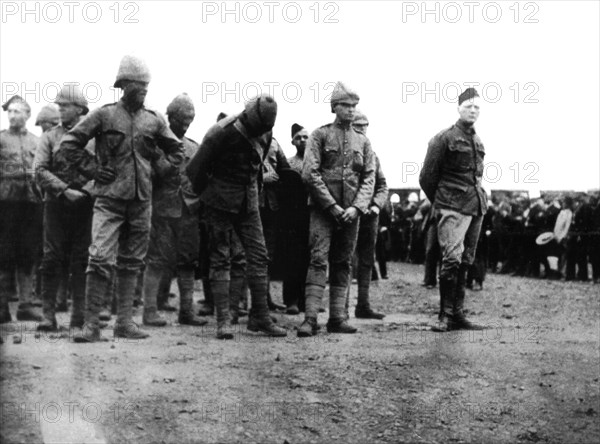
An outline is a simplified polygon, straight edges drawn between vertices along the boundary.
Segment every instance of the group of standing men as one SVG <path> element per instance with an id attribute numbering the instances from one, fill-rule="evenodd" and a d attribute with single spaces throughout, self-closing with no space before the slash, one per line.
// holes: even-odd
<path id="1" fill-rule="evenodd" d="M 133 303 L 138 276 L 143 269 L 144 325 L 161 326 L 166 323 L 157 312 L 157 295 L 168 269 L 175 263 L 180 295 L 179 323 L 200 326 L 207 322 L 192 312 L 195 267 L 200 249 L 200 211 L 208 234 L 209 287 L 216 313 L 218 339 L 233 339 L 231 324 L 236 322 L 240 288 L 247 284 L 252 299 L 247 329 L 278 337 L 288 334 L 269 315 L 269 263 L 273 256 L 271 214 L 269 187 L 282 176 L 301 182 L 308 197 L 305 261 L 300 247 L 297 263 L 284 283 L 284 297 L 290 314 L 296 314 L 300 304 L 306 317 L 296 332 L 300 338 L 318 334 L 317 318 L 329 273 L 329 333 L 353 333 L 357 330 L 348 323 L 348 294 L 352 256 L 358 247 L 358 300 L 356 317 L 382 319 L 369 305 L 369 289 L 379 213 L 387 200 L 388 187 L 366 133 L 367 118 L 356 111 L 359 95 L 339 82 L 330 97 L 335 120 L 310 134 L 297 123 L 292 128 L 292 142 L 299 152 L 287 162 L 272 134 L 278 107 L 272 96 L 262 94 L 249 101 L 239 115 L 221 117 L 199 144 L 184 136 L 195 116 L 192 100 L 185 94 L 178 95 L 167 108 L 168 124 L 161 115 L 143 107 L 151 76 L 146 64 L 136 57 L 124 56 L 114 86 L 124 91 L 121 100 L 88 113 L 87 101 L 74 85 L 65 85 L 57 97 L 61 121 L 42 135 L 41 141 L 24 128 L 30 113 L 29 105 L 17 95 L 5 104 L 11 127 L 0 134 L 3 171 L 0 200 L 2 211 L 0 266 L 0 322 L 10 322 L 6 287 L 11 268 L 16 266 L 20 298 L 17 319 L 39 321 L 38 330 L 56 330 L 56 296 L 64 263 L 69 262 L 73 304 L 70 327 L 76 329 L 75 342 L 101 341 L 102 314 L 112 287 L 116 287 L 117 315 L 114 336 L 141 340 L 149 336 L 132 321 Z M 468 263 L 474 249 L 469 242 L 478 235 L 480 213 L 485 211 L 485 193 L 480 192 L 483 146 L 471 127 L 478 115 L 474 92 L 466 91 L 459 101 L 460 121 L 445 135 L 438 135 L 431 144 L 421 178 L 423 188 L 439 211 L 440 237 L 444 257 L 440 279 L 442 330 L 475 327 L 463 317 L 464 282 L 461 297 L 462 261 Z M 44 196 L 44 249 L 41 278 L 43 317 L 36 313 L 29 302 L 36 238 L 23 232 L 33 225 L 38 194 L 33 175 Z M 231 265 L 241 255 L 245 264 L 242 277 Z M 461 250 L 465 235 L 468 246 L 464 255 Z M 467 201 L 455 202 L 458 193 Z"/>

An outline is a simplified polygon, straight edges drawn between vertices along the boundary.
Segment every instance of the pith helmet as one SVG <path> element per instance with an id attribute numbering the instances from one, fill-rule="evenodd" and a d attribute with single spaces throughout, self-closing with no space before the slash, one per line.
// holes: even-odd
<path id="1" fill-rule="evenodd" d="M 42 122 L 50 122 L 56 125 L 60 122 L 60 114 L 56 107 L 51 105 L 46 105 L 41 109 L 36 118 L 35 126 L 40 126 Z"/>
<path id="2" fill-rule="evenodd" d="M 194 105 L 190 97 L 187 93 L 182 93 L 175 97 L 172 101 L 168 106 L 166 112 L 169 115 L 179 114 L 182 113 L 195 114 L 195 110 Z"/>
<path id="3" fill-rule="evenodd" d="M 55 99 L 54 103 L 58 104 L 65 103 L 71 103 L 81 107 L 84 110 L 83 115 L 87 114 L 89 112 L 88 103 L 87 99 L 86 99 L 78 86 L 74 84 L 65 84 L 60 91 Z"/>
<path id="4" fill-rule="evenodd" d="M 358 125 L 367 125 L 370 123 L 369 122 L 365 114 L 364 115 L 361 111 L 357 111 L 355 115 L 355 117 L 352 123 Z"/>
<path id="5" fill-rule="evenodd" d="M 113 87 L 121 88 L 121 82 L 124 80 L 129 80 L 149 83 L 151 79 L 150 72 L 145 62 L 141 59 L 130 55 L 126 55 L 121 60 L 116 80 Z"/>

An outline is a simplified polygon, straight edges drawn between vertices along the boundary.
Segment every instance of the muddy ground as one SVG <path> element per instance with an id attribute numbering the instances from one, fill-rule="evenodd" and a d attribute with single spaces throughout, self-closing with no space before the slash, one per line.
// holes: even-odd
<path id="1" fill-rule="evenodd" d="M 273 339 L 247 332 L 245 318 L 232 341 L 216 341 L 214 318 L 206 328 L 178 326 L 175 314 L 169 314 L 169 327 L 148 329 L 153 337 L 142 341 L 113 341 L 111 326 L 102 332 L 110 341 L 93 344 L 76 344 L 56 334 L 36 335 L 34 323 L 14 323 L 2 325 L 0 435 L 2 442 L 131 443 L 361 443 L 422 442 L 551 443 L 600 442 L 599 285 L 489 275 L 482 292 L 468 292 L 469 316 L 491 328 L 482 332 L 435 333 L 427 330 L 436 317 L 438 292 L 421 287 L 422 271 L 420 266 L 391 263 L 390 279 L 373 285 L 371 304 L 389 315 L 382 321 L 351 320 L 360 329 L 357 335 L 333 335 L 323 331 L 315 338 L 299 340 L 294 332 L 302 317 L 277 314 L 280 324 L 291 328 L 287 339 Z M 275 283 L 274 299 L 281 300 L 280 284 Z M 58 322 L 68 326 L 68 316 L 62 313 Z M 328 316 L 320 314 L 320 323 L 324 325 Z M 141 309 L 135 319 L 141 322 Z"/>

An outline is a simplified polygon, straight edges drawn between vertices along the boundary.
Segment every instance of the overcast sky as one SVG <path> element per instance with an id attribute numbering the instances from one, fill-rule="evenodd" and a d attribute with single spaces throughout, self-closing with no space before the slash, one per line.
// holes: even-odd
<path id="1" fill-rule="evenodd" d="M 93 108 L 119 99 L 112 87 L 122 55 L 133 54 L 144 58 L 153 73 L 146 105 L 163 113 L 173 96 L 186 91 L 195 102 L 197 116 L 187 135 L 199 142 L 220 111 L 236 113 L 242 110 L 244 101 L 258 91 L 273 92 L 280 106 L 274 133 L 289 157 L 295 152 L 290 142 L 290 126 L 296 121 L 310 131 L 333 120 L 328 101 L 334 82 L 341 80 L 361 95 L 359 107 L 370 119 L 369 135 L 391 187 L 418 187 L 418 169 L 423 160 L 429 139 L 457 120 L 456 99 L 459 91 L 474 83 L 484 100 L 477 128 L 486 148 L 486 189 L 527 189 L 534 193 L 549 189 L 587 190 L 600 187 L 599 1 L 548 1 L 526 2 L 379 2 L 371 1 L 303 2 L 177 2 L 173 1 L 99 2 L 19 2 L 3 1 L 0 35 L 0 75 L 2 103 L 15 93 L 25 96 L 34 110 L 28 128 L 39 135 L 34 118 L 41 107 L 55 98 L 58 83 L 79 82 Z M 0 129 L 8 126 L 7 115 L 3 112 Z"/>

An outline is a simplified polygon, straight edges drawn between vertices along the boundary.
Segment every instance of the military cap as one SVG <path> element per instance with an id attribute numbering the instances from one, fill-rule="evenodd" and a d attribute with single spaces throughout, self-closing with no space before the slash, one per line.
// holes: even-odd
<path id="1" fill-rule="evenodd" d="M 2 110 L 7 111 L 9 106 L 13 103 L 23 103 L 29 112 L 31 112 L 31 108 L 29 104 L 27 103 L 25 99 L 18 95 L 14 95 L 9 99 L 2 105 Z"/>
<path id="2" fill-rule="evenodd" d="M 355 105 L 359 103 L 360 98 L 358 94 L 354 91 L 349 88 L 342 82 L 337 82 L 332 93 L 331 98 L 331 105 L 332 113 L 336 104 L 341 103 L 346 103 Z"/>
<path id="3" fill-rule="evenodd" d="M 141 59 L 137 57 L 129 55 L 125 55 L 121 60 L 116 80 L 113 87 L 120 88 L 123 80 L 137 81 L 140 82 L 149 83 L 151 79 L 150 71 L 145 62 Z"/>
<path id="4" fill-rule="evenodd" d="M 458 101 L 458 105 L 462 104 L 463 102 L 467 100 L 471 100 L 475 97 L 479 97 L 479 95 L 475 88 L 469 87 L 471 88 L 467 88 L 464 92 L 459 95 Z"/>
<path id="5" fill-rule="evenodd" d="M 249 123 L 253 128 L 271 130 L 274 126 L 277 114 L 277 104 L 274 98 L 267 94 L 261 94 L 248 101 L 245 106 L 245 112 Z"/>
<path id="6" fill-rule="evenodd" d="M 294 123 L 291 128 L 291 134 L 292 140 L 296 134 L 300 131 L 304 129 L 304 127 L 296 123 Z"/>

